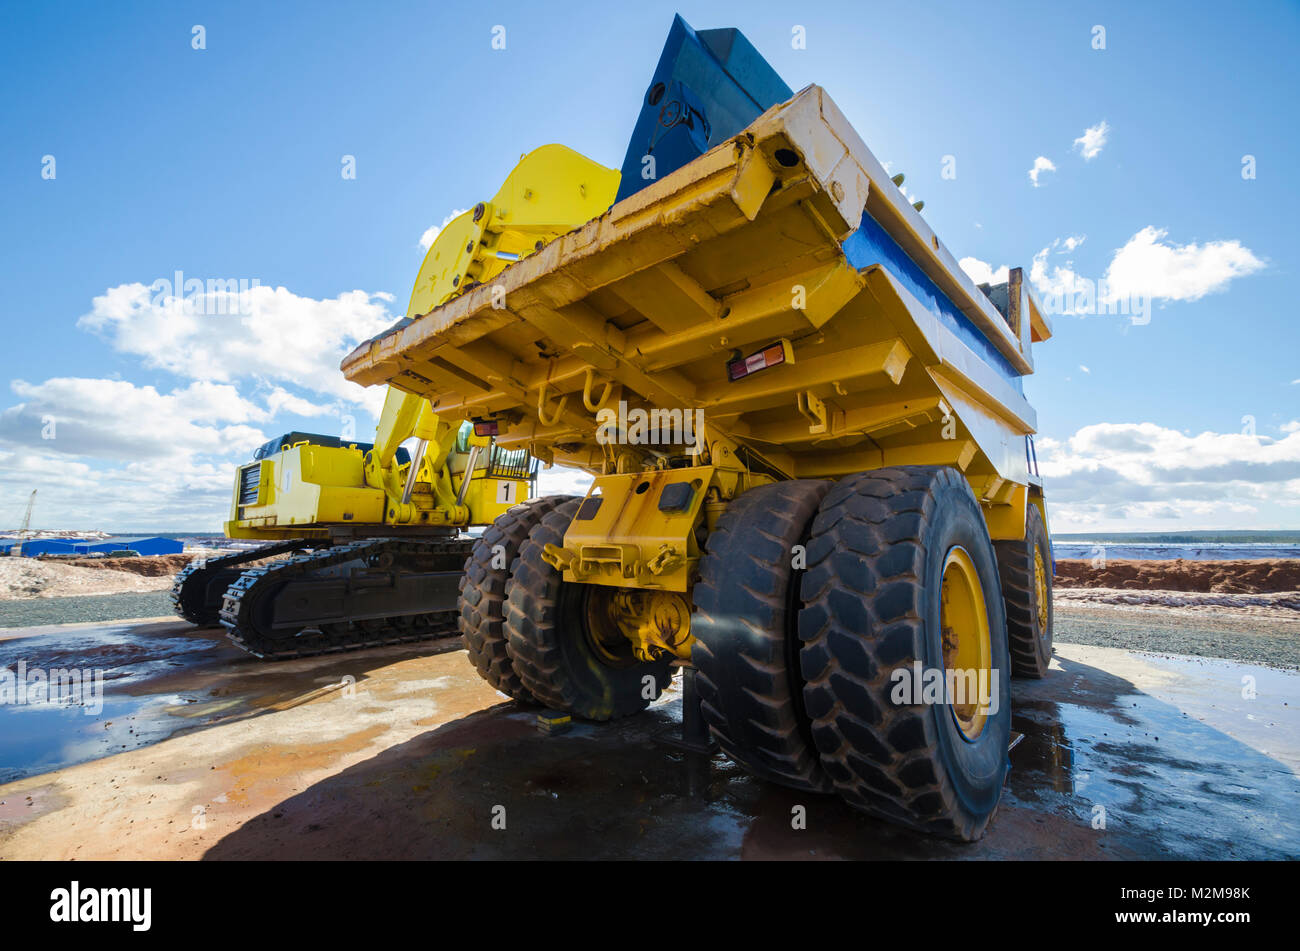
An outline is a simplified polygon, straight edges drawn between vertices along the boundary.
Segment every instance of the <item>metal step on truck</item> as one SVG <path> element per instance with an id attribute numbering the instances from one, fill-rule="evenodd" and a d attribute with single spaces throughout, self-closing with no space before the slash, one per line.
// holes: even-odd
<path id="1" fill-rule="evenodd" d="M 612 207 L 483 283 L 359 346 L 342 364 L 347 378 L 426 397 L 440 418 L 468 420 L 499 444 L 594 477 L 585 498 L 541 497 L 510 509 L 474 544 L 460 588 L 460 629 L 472 661 L 491 685 L 513 697 L 597 721 L 638 713 L 659 696 L 680 666 L 698 692 L 703 718 L 721 750 L 756 776 L 804 790 L 837 793 L 852 805 L 902 824 L 965 841 L 982 835 L 999 801 L 1010 755 L 1010 676 L 1043 677 L 1051 660 L 1051 555 L 1043 493 L 1030 446 L 1037 422 L 1021 385 L 1033 368 L 1032 346 L 1052 333 L 1020 270 L 998 287 L 975 286 L 820 86 L 793 93 L 737 30 L 693 31 L 678 17 L 645 95 Z M 485 234 L 507 223 L 514 207 L 487 208 Z"/>

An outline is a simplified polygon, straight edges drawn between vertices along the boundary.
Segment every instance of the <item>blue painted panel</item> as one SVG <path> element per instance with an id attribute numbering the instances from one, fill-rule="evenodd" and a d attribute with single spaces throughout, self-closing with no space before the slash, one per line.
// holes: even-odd
<path id="1" fill-rule="evenodd" d="M 950 330 L 1019 392 L 1023 394 L 1023 381 L 1018 371 L 986 336 L 926 274 L 873 217 L 864 212 L 859 228 L 843 242 L 843 249 L 849 262 L 859 270 L 874 264 L 882 265 Z"/>
<path id="2" fill-rule="evenodd" d="M 620 201 L 697 158 L 726 139 L 741 132 L 765 110 L 792 97 L 792 91 L 740 31 L 729 28 L 696 32 L 678 15 L 676 16 L 635 124 L 622 167 L 620 186 L 615 201 Z M 654 178 L 643 177 L 645 156 L 654 158 Z"/>
<path id="3" fill-rule="evenodd" d="M 699 157 L 717 144 L 742 131 L 765 110 L 792 97 L 792 91 L 740 31 L 731 28 L 695 32 L 680 16 L 676 16 L 639 114 L 623 163 L 616 203 L 653 182 L 643 176 L 643 158 L 651 154 L 655 160 L 655 178 L 661 178 Z M 1013 365 L 872 217 L 864 213 L 859 229 L 842 244 L 849 261 L 859 269 L 876 263 L 883 265 L 941 321 L 1021 394 L 1023 382 Z"/>

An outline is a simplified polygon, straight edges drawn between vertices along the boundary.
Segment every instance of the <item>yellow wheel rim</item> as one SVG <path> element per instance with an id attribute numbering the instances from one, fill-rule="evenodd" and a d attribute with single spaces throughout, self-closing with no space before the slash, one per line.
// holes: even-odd
<path id="1" fill-rule="evenodd" d="M 1047 576 L 1044 560 L 1040 549 L 1035 544 L 1034 551 L 1034 580 L 1037 614 L 1040 636 L 1045 634 L 1048 624 L 1048 609 L 1049 605 L 1048 596 Z"/>
<path id="2" fill-rule="evenodd" d="M 954 719 L 963 736 L 973 741 L 980 735 L 988 719 L 988 708 L 981 701 L 992 688 L 991 673 L 991 638 L 985 599 L 979 577 L 969 553 L 961 546 L 954 546 L 947 554 L 942 571 L 940 619 L 946 684 L 954 690 L 949 700 Z"/>

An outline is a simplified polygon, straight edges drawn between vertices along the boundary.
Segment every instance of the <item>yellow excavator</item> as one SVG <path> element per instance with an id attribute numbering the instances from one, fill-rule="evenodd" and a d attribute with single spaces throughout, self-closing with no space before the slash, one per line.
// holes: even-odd
<path id="1" fill-rule="evenodd" d="M 171 595 L 176 612 L 187 620 L 207 627 L 220 621 L 235 644 L 261 658 L 288 658 L 447 635 L 456 631 L 458 591 L 472 540 L 459 537 L 461 528 L 489 524 L 533 495 L 538 462 L 525 450 L 496 446 L 494 407 L 441 416 L 424 397 L 389 388 L 372 444 L 295 431 L 264 444 L 237 472 L 226 533 L 229 538 L 267 540 L 266 545 L 191 564 L 176 577 Z M 471 289 L 491 283 L 506 267 L 541 250 L 551 241 L 599 215 L 613 202 L 620 174 L 554 143 L 525 154 L 495 196 L 448 222 L 432 243 L 417 277 L 405 317 L 391 331 L 399 333 L 417 317 Z"/>

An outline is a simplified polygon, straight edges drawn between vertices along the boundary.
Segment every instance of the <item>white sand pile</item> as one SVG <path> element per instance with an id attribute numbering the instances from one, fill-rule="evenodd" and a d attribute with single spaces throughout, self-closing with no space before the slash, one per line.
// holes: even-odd
<path id="1" fill-rule="evenodd" d="M 7 600 L 156 591 L 169 589 L 173 579 L 171 574 L 152 577 L 130 572 L 101 568 L 81 567 L 23 557 L 0 557 L 0 601 Z"/>

